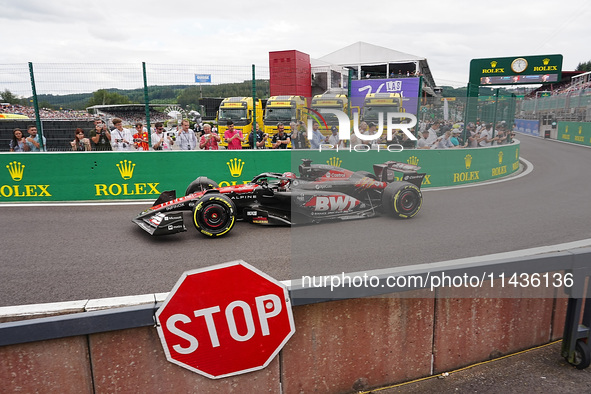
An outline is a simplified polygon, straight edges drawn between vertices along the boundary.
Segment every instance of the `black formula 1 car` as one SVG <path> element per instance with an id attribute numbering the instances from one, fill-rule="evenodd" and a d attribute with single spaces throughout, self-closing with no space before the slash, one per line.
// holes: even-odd
<path id="1" fill-rule="evenodd" d="M 151 235 L 172 234 L 186 230 L 183 211 L 191 211 L 192 221 L 198 231 L 209 237 L 219 237 L 231 231 L 237 219 L 261 225 L 284 225 L 314 223 L 327 220 L 368 218 L 383 213 L 402 218 L 411 218 L 417 214 L 422 204 L 421 184 L 425 174 L 419 172 L 419 166 L 394 161 L 373 165 L 374 173 L 363 171 L 351 171 L 330 165 L 314 164 L 306 158 L 299 167 L 299 177 L 292 173 L 262 173 L 246 184 L 220 187 L 213 181 L 205 177 L 199 177 L 189 185 L 183 197 L 176 198 L 176 191 L 164 191 L 152 206 L 132 220 Z M 397 180 L 395 173 L 401 174 Z"/>

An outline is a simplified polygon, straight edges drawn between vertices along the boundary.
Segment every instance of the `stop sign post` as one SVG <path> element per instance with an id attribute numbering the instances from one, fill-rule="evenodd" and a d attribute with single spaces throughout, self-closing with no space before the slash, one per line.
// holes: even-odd
<path id="1" fill-rule="evenodd" d="M 173 363 L 210 378 L 222 378 L 265 368 L 278 353 L 295 331 L 290 300 L 285 286 L 242 260 L 205 268 L 184 272 L 160 309 L 156 312 L 157 328 L 167 359 Z"/>

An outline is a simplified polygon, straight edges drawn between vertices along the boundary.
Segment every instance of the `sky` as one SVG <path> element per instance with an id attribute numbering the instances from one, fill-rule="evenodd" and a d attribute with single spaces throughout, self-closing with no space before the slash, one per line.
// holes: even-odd
<path id="1" fill-rule="evenodd" d="M 315 59 L 360 41 L 426 58 L 437 86 L 467 86 L 470 59 L 480 58 L 556 54 L 563 54 L 563 70 L 574 70 L 578 63 L 591 60 L 590 30 L 587 23 L 591 18 L 591 0 L 526 0 L 498 2 L 467 0 L 381 1 L 315 1 L 301 0 L 297 2 L 269 1 L 198 1 L 172 0 L 159 2 L 131 0 L 74 1 L 70 0 L 0 0 L 0 23 L 2 34 L 0 69 L 0 89 L 18 87 L 3 80 L 10 79 L 6 70 L 26 68 L 31 61 L 37 69 L 46 64 L 134 64 L 140 64 L 200 65 L 199 70 L 230 73 L 227 67 L 239 67 L 242 74 L 253 65 L 268 67 L 268 52 L 293 49 L 306 53 Z M 99 71 L 104 67 L 94 66 Z"/>

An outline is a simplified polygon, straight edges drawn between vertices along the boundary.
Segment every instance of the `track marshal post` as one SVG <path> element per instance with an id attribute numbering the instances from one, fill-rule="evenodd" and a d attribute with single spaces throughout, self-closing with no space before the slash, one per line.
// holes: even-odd
<path id="1" fill-rule="evenodd" d="M 279 352 L 295 331 L 290 301 L 287 289 L 284 285 L 242 260 L 184 272 L 162 306 L 156 313 L 157 329 L 168 361 L 212 379 L 221 378 L 254 371 L 265 368 Z"/>

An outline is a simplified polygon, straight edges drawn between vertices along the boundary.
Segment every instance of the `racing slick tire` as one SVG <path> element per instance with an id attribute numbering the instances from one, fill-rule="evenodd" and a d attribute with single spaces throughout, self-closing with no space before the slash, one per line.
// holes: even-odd
<path id="1" fill-rule="evenodd" d="M 390 214 L 393 216 L 407 219 L 416 215 L 422 206 L 422 193 L 418 187 L 408 182 L 391 182 L 384 190 L 382 196 L 382 206 L 386 213 Z"/>
<path id="2" fill-rule="evenodd" d="M 193 223 L 198 231 L 204 235 L 210 237 L 217 237 L 225 235 L 233 228 L 236 218 L 236 209 L 235 205 L 230 198 L 222 194 L 216 192 L 214 193 L 207 193 L 200 199 L 198 204 L 194 208 L 192 213 Z"/>
<path id="3" fill-rule="evenodd" d="M 216 182 L 206 177 L 202 176 L 195 179 L 194 181 L 190 183 L 186 190 L 185 195 L 186 196 L 193 193 L 207 190 L 212 189 L 218 188 L 220 186 Z"/>

